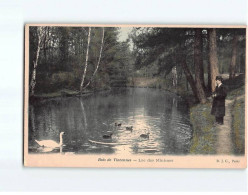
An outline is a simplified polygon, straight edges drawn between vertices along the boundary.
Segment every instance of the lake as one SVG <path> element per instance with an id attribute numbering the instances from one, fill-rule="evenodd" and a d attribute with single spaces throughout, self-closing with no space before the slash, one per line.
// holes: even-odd
<path id="1" fill-rule="evenodd" d="M 90 95 L 86 97 L 62 97 L 51 99 L 37 101 L 29 106 L 29 153 L 56 153 L 61 152 L 61 148 L 51 148 L 39 147 L 35 140 L 52 140 L 59 142 L 59 133 L 64 131 L 62 152 L 66 153 L 83 154 L 132 154 L 173 155 L 184 155 L 189 153 L 192 135 L 192 129 L 189 119 L 189 109 L 185 100 L 174 94 L 163 90 L 147 88 L 120 88 L 114 89 L 108 92 L 101 92 Z M 149 138 L 140 136 L 140 135 L 149 133 Z M 126 130 L 126 127 L 134 126 L 132 130 Z M 112 133 L 112 138 L 107 137 Z M 122 125 L 117 127 L 115 123 Z M 104 134 L 107 138 L 103 138 Z"/>

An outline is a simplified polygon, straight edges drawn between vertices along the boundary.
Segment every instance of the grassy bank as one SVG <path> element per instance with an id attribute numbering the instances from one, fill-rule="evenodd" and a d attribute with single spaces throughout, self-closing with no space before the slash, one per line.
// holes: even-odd
<path id="1" fill-rule="evenodd" d="M 215 146 L 216 140 L 216 129 L 213 124 L 214 124 L 215 120 L 214 116 L 210 114 L 211 110 L 211 103 L 207 103 L 205 104 L 199 104 L 194 106 L 190 108 L 190 120 L 193 127 L 193 136 L 192 143 L 190 151 L 191 154 L 215 154 L 216 152 L 216 144 Z"/>
<path id="2" fill-rule="evenodd" d="M 46 99 L 59 97 L 63 97 L 80 96 L 87 96 L 94 93 L 94 92 L 109 91 L 110 89 L 110 87 L 107 87 L 97 90 L 90 89 L 92 90 L 86 90 L 88 89 L 84 90 L 81 94 L 80 91 L 78 91 L 70 89 L 62 89 L 54 92 L 46 93 L 39 93 L 33 96 L 32 98 L 35 99 Z"/>
<path id="3" fill-rule="evenodd" d="M 216 132 L 217 128 L 213 125 L 215 121 L 215 117 L 211 115 L 211 106 L 212 108 L 211 102 L 204 104 L 198 104 L 190 107 L 190 120 L 193 127 L 193 136 L 192 143 L 190 151 L 191 154 L 216 154 Z M 237 100 L 235 99 L 245 94 L 245 90 L 244 85 L 236 88 L 232 88 L 227 85 L 228 90 L 229 88 L 227 99 L 229 100 L 233 100 L 232 109 L 231 107 L 232 113 L 232 125 L 231 130 L 233 146 L 233 154 L 244 154 L 245 136 L 245 102 L 244 95 L 241 99 Z"/>
<path id="4" fill-rule="evenodd" d="M 231 130 L 232 135 L 232 139 L 234 148 L 233 149 L 234 154 L 244 154 L 245 146 L 245 100 L 246 99 L 242 98 L 238 100 L 235 100 L 233 105 L 232 108 L 232 132 Z"/>
<path id="5" fill-rule="evenodd" d="M 245 95 L 245 86 L 238 86 L 237 84 L 233 86 L 234 89 L 228 94 L 227 99 L 231 100 L 235 101 L 234 102 L 231 109 L 232 121 L 231 133 L 233 145 L 233 153 L 239 155 L 240 155 L 244 154 L 245 150 Z M 243 79 L 244 81 L 244 76 L 243 78 L 239 78 L 240 80 Z M 239 83 L 237 80 L 235 83 Z"/>
<path id="6" fill-rule="evenodd" d="M 185 80 L 183 77 L 176 87 L 176 88 L 172 86 L 172 82 L 170 78 L 166 79 L 159 77 L 134 77 L 133 79 L 130 77 L 127 82 L 126 86 L 129 87 L 154 88 L 166 90 L 182 96 L 187 99 L 188 96 L 191 101 L 194 99 L 191 94 L 191 90 L 189 86 L 188 85 L 188 89 L 186 89 Z M 73 96 L 78 95 L 81 93 L 79 91 L 72 89 L 62 88 L 62 89 L 50 92 L 42 92 L 44 93 L 37 92 L 36 97 L 46 98 L 50 98 L 64 96 Z M 98 86 L 97 89 L 99 90 L 93 89 L 87 89 L 83 91 L 83 94 L 94 93 L 92 92 L 98 91 L 102 91 L 111 89 L 112 88 L 106 85 L 102 85 L 104 86 Z"/>
<path id="7" fill-rule="evenodd" d="M 245 86 L 241 86 L 241 87 L 235 89 L 229 92 L 227 96 L 227 99 L 232 100 L 233 100 L 237 97 L 245 94 Z"/>
<path id="8" fill-rule="evenodd" d="M 131 78 L 131 76 L 128 80 L 127 87 L 144 87 L 162 89 L 174 93 L 184 98 L 189 104 L 189 105 L 193 105 L 195 102 L 195 98 L 192 94 L 192 92 L 191 87 L 186 85 L 186 80 L 183 76 L 180 80 L 176 88 L 172 86 L 172 81 L 170 77 L 166 78 L 156 77 L 137 77 Z"/>

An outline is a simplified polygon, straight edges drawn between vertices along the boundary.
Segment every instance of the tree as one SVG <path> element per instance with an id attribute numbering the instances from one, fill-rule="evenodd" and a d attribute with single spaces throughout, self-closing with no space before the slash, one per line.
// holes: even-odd
<path id="1" fill-rule="evenodd" d="M 93 73 L 92 77 L 91 78 L 88 82 L 83 88 L 83 89 L 87 88 L 90 84 L 96 73 L 99 67 L 101 59 L 102 53 L 104 42 L 104 26 L 102 29 L 102 37 L 100 51 L 98 61 L 94 72 Z"/>
<path id="2" fill-rule="evenodd" d="M 209 30 L 207 33 L 206 45 L 208 46 L 206 46 L 207 60 L 206 59 L 207 63 L 207 69 L 208 75 L 207 86 L 207 90 L 208 92 L 212 92 L 212 88 L 211 73 L 211 69 L 209 53 L 210 53 L 210 47 L 209 43 L 210 45 L 210 41 Z"/>
<path id="3" fill-rule="evenodd" d="M 203 68 L 202 49 L 203 45 L 202 40 L 202 29 L 192 29 L 174 28 L 176 29 L 168 28 L 150 28 L 145 30 L 139 29 L 138 28 L 132 38 L 136 48 L 138 63 L 144 66 L 150 64 L 159 59 L 163 59 L 163 63 L 160 64 L 162 65 L 159 71 L 163 70 L 166 75 L 171 71 L 173 66 L 180 65 L 184 71 L 186 77 L 191 87 L 196 99 L 202 103 L 206 103 L 206 96 L 203 88 L 204 84 L 204 73 Z M 193 58 L 195 70 L 195 81 L 187 64 L 187 53 L 191 54 L 191 50 L 194 53 Z M 137 34 L 138 29 L 140 31 Z M 180 57 L 180 60 L 176 60 Z M 191 57 L 189 55 L 188 59 Z"/>
<path id="4" fill-rule="evenodd" d="M 31 95 L 34 95 L 34 91 L 36 83 L 36 72 L 38 64 L 38 63 L 40 52 L 46 31 L 45 33 L 45 27 L 37 27 L 37 32 L 38 40 L 36 54 L 35 60 L 33 62 L 33 69 L 30 85 Z"/>
<path id="5" fill-rule="evenodd" d="M 214 92 L 216 84 L 215 81 L 216 77 L 219 73 L 218 66 L 217 47 L 216 38 L 216 29 L 210 29 L 208 30 L 209 36 L 209 62 L 210 68 L 211 86 L 211 91 Z"/>
<path id="6" fill-rule="evenodd" d="M 187 65 L 186 59 L 186 55 L 183 51 L 185 50 L 181 49 L 181 65 L 182 67 L 188 82 L 189 82 L 190 85 L 194 96 L 195 96 L 198 101 L 199 101 L 199 98 L 197 94 L 197 90 L 194 79 Z"/>
<path id="7" fill-rule="evenodd" d="M 236 62 L 237 60 L 237 47 L 239 36 L 235 31 L 234 34 L 232 42 L 232 56 L 230 66 L 229 75 L 229 79 L 234 79 L 235 77 Z"/>
<path id="8" fill-rule="evenodd" d="M 31 96 L 31 83 L 34 83 L 33 75 L 35 75 L 35 94 L 56 92 L 60 94 L 60 90 L 68 89 L 77 91 L 81 86 L 83 80 L 82 90 L 87 89 L 92 90 L 93 88 L 104 89 L 109 88 L 111 84 L 117 82 L 117 77 L 121 76 L 123 86 L 126 84 L 127 80 L 129 61 L 131 57 L 131 53 L 129 49 L 128 43 L 119 42 L 118 39 L 119 33 L 118 28 L 114 27 L 103 28 L 101 27 L 91 27 L 90 34 L 89 33 L 89 27 L 57 27 L 53 26 L 45 27 L 47 29 L 42 43 L 40 43 L 38 34 L 37 33 L 37 26 L 30 27 L 29 40 L 29 62 L 37 61 L 38 67 L 32 63 L 29 64 L 30 74 L 29 72 L 30 94 Z M 39 44 L 38 58 L 37 57 L 38 42 Z M 88 46 L 88 40 L 90 40 L 89 47 Z"/>
<path id="9" fill-rule="evenodd" d="M 205 103 L 206 101 L 206 97 L 204 89 L 204 77 L 203 66 L 202 49 L 202 39 L 201 35 L 202 33 L 202 29 L 196 29 L 195 32 L 194 53 L 194 57 L 195 75 L 195 82 L 197 93 L 198 98 L 201 103 Z"/>
<path id="10" fill-rule="evenodd" d="M 89 50 L 91 35 L 91 27 L 89 27 L 88 36 L 88 42 L 87 47 L 86 58 L 84 70 L 81 83 L 80 86 L 80 92 L 82 93 L 84 82 L 87 70 L 88 64 Z"/>

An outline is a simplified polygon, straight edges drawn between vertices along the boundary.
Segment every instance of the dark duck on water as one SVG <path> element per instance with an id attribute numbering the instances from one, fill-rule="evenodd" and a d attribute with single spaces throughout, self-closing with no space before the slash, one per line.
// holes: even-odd
<path id="1" fill-rule="evenodd" d="M 114 125 L 119 127 L 123 124 L 119 123 L 115 123 L 116 124 Z"/>
<path id="2" fill-rule="evenodd" d="M 146 133 L 148 134 L 141 134 L 140 137 L 142 138 L 149 139 L 149 134 L 151 133 Z"/>
<path id="3" fill-rule="evenodd" d="M 107 135 L 103 135 L 103 138 L 106 139 L 111 139 L 113 134 L 112 132 L 111 134 Z"/>
<path id="4" fill-rule="evenodd" d="M 129 126 L 131 127 L 126 127 L 126 130 L 132 131 L 133 130 L 133 126 Z"/>

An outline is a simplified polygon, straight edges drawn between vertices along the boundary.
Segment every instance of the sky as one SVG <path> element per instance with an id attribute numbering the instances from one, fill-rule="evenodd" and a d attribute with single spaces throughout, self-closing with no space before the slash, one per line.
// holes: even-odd
<path id="1" fill-rule="evenodd" d="M 126 40 L 128 37 L 128 35 L 131 31 L 133 27 L 122 27 L 120 28 L 119 41 L 126 41 Z"/>

